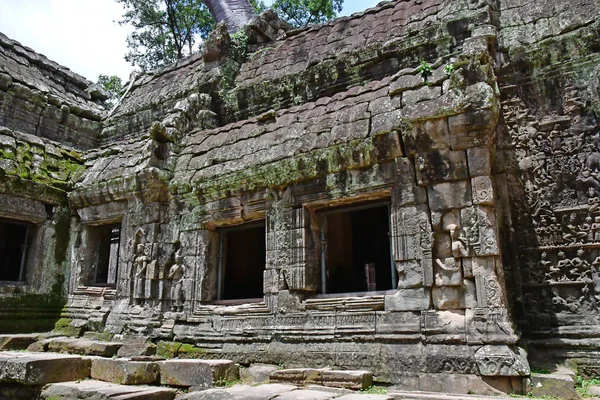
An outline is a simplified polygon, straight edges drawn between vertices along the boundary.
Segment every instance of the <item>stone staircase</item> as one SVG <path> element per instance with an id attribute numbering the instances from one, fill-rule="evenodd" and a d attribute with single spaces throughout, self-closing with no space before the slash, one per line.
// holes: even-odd
<path id="1" fill-rule="evenodd" d="M 327 368 L 314 369 L 310 368 L 282 369 L 269 371 L 268 375 L 254 381 L 264 380 L 268 376 L 269 383 L 257 385 L 240 384 L 240 367 L 229 360 L 169 359 L 148 355 L 148 347 L 139 342 L 135 345 L 82 338 L 55 337 L 50 339 L 39 335 L 0 335 L 0 399 L 23 400 L 37 399 L 54 400 L 86 399 L 103 400 L 113 399 L 126 400 L 198 400 L 205 399 L 228 400 L 324 400 L 328 399 L 347 400 L 389 400 L 394 399 L 417 400 L 472 400 L 476 399 L 507 400 L 508 397 L 477 396 L 391 390 L 384 394 L 365 392 L 374 383 L 370 371 L 340 371 Z M 127 357 L 117 356 L 126 353 Z"/>

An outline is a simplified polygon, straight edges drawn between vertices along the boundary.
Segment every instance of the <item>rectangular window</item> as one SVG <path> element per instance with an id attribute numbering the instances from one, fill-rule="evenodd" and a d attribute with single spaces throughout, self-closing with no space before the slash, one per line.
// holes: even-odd
<path id="1" fill-rule="evenodd" d="M 241 225 L 237 227 L 221 229 L 220 236 L 217 300 L 250 299 L 263 298 L 263 274 L 266 263 L 266 238 L 264 222 Z"/>
<path id="2" fill-rule="evenodd" d="M 389 205 L 379 203 L 350 208 L 343 208 L 325 211 L 321 215 L 321 278 L 322 282 L 321 293 L 346 293 L 390 290 L 396 288 L 396 272 L 391 259 Z"/>
<path id="3" fill-rule="evenodd" d="M 25 267 L 26 263 L 28 242 L 32 225 L 16 221 L 0 219 L 0 281 L 5 281 L 20 282 L 25 281 Z"/>
<path id="4" fill-rule="evenodd" d="M 120 237 L 121 231 L 121 224 L 98 227 L 99 241 L 99 247 L 97 257 L 95 284 L 106 285 L 112 285 L 116 284 L 119 260 Z"/>

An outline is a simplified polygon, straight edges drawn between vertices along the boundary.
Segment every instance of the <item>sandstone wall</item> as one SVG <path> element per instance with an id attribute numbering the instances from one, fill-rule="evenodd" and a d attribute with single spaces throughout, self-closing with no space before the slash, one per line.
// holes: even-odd
<path id="1" fill-rule="evenodd" d="M 599 75 L 600 26 L 597 21 L 600 5 L 594 1 L 550 1 L 537 4 L 502 1 L 499 14 L 499 81 L 502 98 L 503 118 L 498 130 L 494 168 L 500 193 L 508 206 L 503 221 L 505 236 L 505 258 L 512 267 L 507 273 L 518 322 L 528 341 L 537 346 L 548 346 L 565 355 L 568 351 L 586 348 L 598 333 L 598 250 L 600 242 L 597 207 L 599 190 L 596 160 L 598 152 Z"/>
<path id="2" fill-rule="evenodd" d="M 15 41 L 0 34 L 0 125 L 23 132 L 85 149 L 93 147 L 97 142 L 97 137 L 100 131 L 100 119 L 106 110 L 99 102 L 106 99 L 105 93 L 89 81 Z"/>

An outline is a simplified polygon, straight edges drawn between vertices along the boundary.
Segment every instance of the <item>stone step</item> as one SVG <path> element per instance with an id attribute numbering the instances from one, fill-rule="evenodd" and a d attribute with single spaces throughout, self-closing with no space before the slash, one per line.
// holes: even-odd
<path id="1" fill-rule="evenodd" d="M 296 368 L 294 369 L 287 369 L 274 371 L 270 375 L 270 381 L 277 383 L 287 383 L 299 385 L 308 385 L 313 384 L 331 387 L 351 389 L 356 390 L 365 389 L 369 387 L 373 384 L 372 375 L 369 371 L 359 370 L 354 371 L 350 370 L 333 370 L 326 368 L 319 369 L 303 368 Z"/>
<path id="2" fill-rule="evenodd" d="M 381 395 L 354 393 L 347 394 L 343 391 L 329 390 L 320 390 L 317 388 L 310 388 L 304 389 L 294 385 L 276 383 L 274 384 L 265 384 L 257 386 L 241 385 L 237 385 L 230 388 L 218 388 L 188 393 L 177 397 L 177 400 L 281 400 L 327 400 L 331 399 L 352 400 L 392 400 L 393 398 L 387 395 Z"/>
<path id="3" fill-rule="evenodd" d="M 25 350 L 33 343 L 39 340 L 45 334 L 7 334 L 3 335 L 0 335 L 0 351 L 11 350 Z"/>
<path id="4" fill-rule="evenodd" d="M 8 352 L 0 352 L 0 383 L 15 383 L 30 386 L 36 386 L 51 383 L 84 379 L 90 376 L 91 361 L 80 356 L 48 353 L 30 353 L 6 351 Z"/>
<path id="5" fill-rule="evenodd" d="M 81 338 L 57 337 L 34 342 L 27 349 L 28 351 L 66 353 L 70 354 L 91 355 L 106 357 L 111 357 L 115 356 L 123 344 L 116 342 L 109 342 L 93 340 Z"/>
<path id="6" fill-rule="evenodd" d="M 127 385 L 153 384 L 159 382 L 159 367 L 156 362 L 140 361 L 133 361 L 127 358 L 112 359 L 96 357 L 92 359 L 91 370 L 91 378 L 94 379 L 118 384 Z"/>
<path id="7" fill-rule="evenodd" d="M 176 390 L 170 388 L 147 386 L 144 385 L 140 386 L 122 385 L 96 380 L 83 380 L 85 381 L 53 383 L 44 388 L 41 394 L 40 398 L 46 400 L 56 400 L 95 399 L 136 400 L 173 400 L 177 394 Z"/>
<path id="8" fill-rule="evenodd" d="M 160 383 L 164 385 L 180 387 L 190 387 L 205 388 L 234 381 L 239 379 L 239 366 L 228 360 L 177 359 L 157 362 L 160 372 Z"/>
<path id="9" fill-rule="evenodd" d="M 514 400 L 516 397 L 502 396 L 486 396 L 480 395 L 458 394 L 452 394 L 436 392 L 412 391 L 406 391 L 392 390 L 387 395 L 396 400 Z M 527 396 L 527 400 L 542 400 L 542 398 L 532 397 Z"/>
<path id="10" fill-rule="evenodd" d="M 550 374 L 542 374 L 532 373 L 531 378 L 531 394 L 538 397 L 549 396 L 554 396 L 566 400 L 579 400 L 580 396 L 575 389 L 575 377 L 569 374 L 552 373 Z"/>

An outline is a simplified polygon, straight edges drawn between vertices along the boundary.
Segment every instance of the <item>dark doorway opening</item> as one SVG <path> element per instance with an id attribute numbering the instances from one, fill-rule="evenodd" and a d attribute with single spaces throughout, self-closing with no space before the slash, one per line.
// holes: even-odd
<path id="1" fill-rule="evenodd" d="M 8 281 L 19 282 L 25 280 L 25 268 L 27 253 L 27 248 L 30 225 L 25 223 L 14 222 L 5 220 L 0 220 L 0 281 Z"/>
<path id="2" fill-rule="evenodd" d="M 345 293 L 390 290 L 394 288 L 394 270 L 391 263 L 389 228 L 389 208 L 387 204 L 381 205 L 370 205 L 359 208 L 337 210 L 324 213 L 322 221 L 322 255 L 321 259 L 322 267 L 322 293 Z"/>
<path id="3" fill-rule="evenodd" d="M 261 223 L 236 228 L 224 229 L 221 233 L 221 253 L 219 273 L 219 282 L 220 288 L 218 300 L 252 299 L 263 297 L 263 274 L 266 263 L 266 245 L 265 224 Z"/>
<path id="4" fill-rule="evenodd" d="M 95 280 L 95 284 L 102 285 L 115 285 L 117 277 L 119 260 L 120 237 L 121 231 L 121 224 L 113 225 L 102 226 L 98 228 L 100 237 Z"/>

